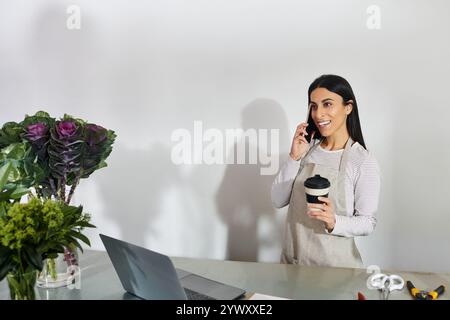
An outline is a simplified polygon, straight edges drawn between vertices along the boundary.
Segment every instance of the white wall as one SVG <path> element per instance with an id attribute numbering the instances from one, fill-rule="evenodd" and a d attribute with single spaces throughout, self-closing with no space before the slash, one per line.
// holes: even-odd
<path id="1" fill-rule="evenodd" d="M 260 176 L 260 165 L 175 165 L 171 162 L 172 132 L 179 128 L 193 129 L 194 120 L 201 120 L 205 129 L 216 128 L 223 132 L 231 128 L 280 129 L 280 158 L 286 159 L 294 127 L 306 117 L 307 86 L 322 73 L 336 73 L 348 79 L 356 93 L 366 143 L 379 161 L 383 174 L 378 227 L 371 236 L 357 240 L 367 263 L 395 269 L 450 272 L 449 232 L 450 158 L 447 124 L 450 114 L 448 95 L 450 8 L 449 1 L 279 1 L 158 0 L 152 1 L 0 0 L 0 122 L 20 121 L 25 114 L 44 109 L 55 115 L 71 114 L 114 129 L 118 136 L 108 167 L 97 172 L 81 184 L 74 199 L 91 213 L 98 230 L 89 233 L 95 248 L 103 248 L 96 234 L 102 232 L 173 255 L 243 260 L 278 261 L 282 226 L 286 209 L 276 211 L 271 207 L 269 191 L 273 176 Z M 66 9 L 71 4 L 79 5 L 81 12 L 81 30 L 68 30 Z M 381 30 L 368 30 L 366 9 L 373 4 L 381 8 Z"/>

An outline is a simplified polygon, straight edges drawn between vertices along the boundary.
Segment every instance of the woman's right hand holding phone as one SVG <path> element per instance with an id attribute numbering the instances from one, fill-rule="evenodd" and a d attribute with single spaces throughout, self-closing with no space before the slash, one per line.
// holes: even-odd
<path id="1" fill-rule="evenodd" d="M 310 145 L 306 138 L 308 134 L 306 130 L 308 123 L 302 123 L 298 125 L 292 142 L 290 154 L 289 154 L 292 159 L 297 161 L 303 158 L 306 153 L 308 152 Z M 315 134 L 315 132 L 314 131 L 311 135 L 311 139 L 309 140 L 312 140 Z"/>

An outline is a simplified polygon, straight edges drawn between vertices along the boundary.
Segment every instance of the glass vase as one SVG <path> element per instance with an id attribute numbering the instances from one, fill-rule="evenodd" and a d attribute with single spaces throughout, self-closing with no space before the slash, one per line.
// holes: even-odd
<path id="1" fill-rule="evenodd" d="M 23 273 L 19 272 L 9 273 L 7 276 L 7 280 L 10 292 L 10 296 L 11 300 L 36 300 L 35 288 L 37 276 L 37 271 L 30 271 L 32 272 Z"/>
<path id="2" fill-rule="evenodd" d="M 77 265 L 77 252 L 67 251 L 63 254 L 59 254 L 57 258 L 51 258 L 44 260 L 44 264 L 43 269 L 38 276 L 37 283 L 38 287 L 45 288 L 56 288 L 68 286 L 75 283 L 76 276 L 76 271 L 79 269 Z M 73 263 L 76 262 L 76 265 Z"/>

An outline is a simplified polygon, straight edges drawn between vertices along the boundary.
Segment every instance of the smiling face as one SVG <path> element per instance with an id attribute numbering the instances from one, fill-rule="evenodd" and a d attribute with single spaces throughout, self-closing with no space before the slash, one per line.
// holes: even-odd
<path id="1" fill-rule="evenodd" d="M 324 137 L 328 137 L 337 134 L 347 134 L 346 120 L 348 115 L 352 112 L 352 103 L 345 105 L 342 97 L 341 96 L 330 91 L 325 88 L 317 88 L 311 92 L 310 100 L 311 116 L 316 126 L 319 130 L 321 135 Z"/>

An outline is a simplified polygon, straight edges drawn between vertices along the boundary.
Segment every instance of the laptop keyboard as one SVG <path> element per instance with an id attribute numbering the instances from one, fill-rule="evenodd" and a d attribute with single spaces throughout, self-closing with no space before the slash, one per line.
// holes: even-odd
<path id="1" fill-rule="evenodd" d="M 187 288 L 184 288 L 184 290 L 187 296 L 188 300 L 217 300 L 212 297 L 205 295 L 195 291 L 193 291 Z"/>

